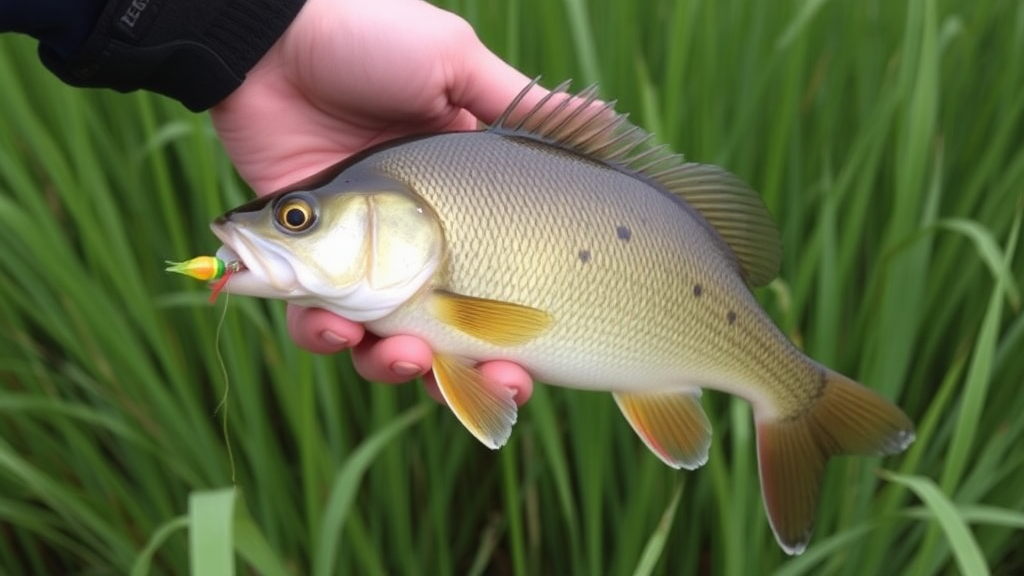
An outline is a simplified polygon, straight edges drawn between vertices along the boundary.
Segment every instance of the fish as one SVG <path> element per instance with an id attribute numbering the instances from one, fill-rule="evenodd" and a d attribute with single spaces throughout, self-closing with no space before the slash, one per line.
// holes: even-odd
<path id="1" fill-rule="evenodd" d="M 914 439 L 914 425 L 905 413 L 883 395 L 810 359 L 787 338 L 761 307 L 751 289 L 771 283 L 780 270 L 782 247 L 779 232 L 764 202 L 742 179 L 717 166 L 686 161 L 614 110 L 614 101 L 599 101 L 596 85 L 572 95 L 564 82 L 533 105 L 523 103 L 535 80 L 516 97 L 498 120 L 483 130 L 418 135 L 372 147 L 308 179 L 230 210 L 213 222 L 212 230 L 222 243 L 216 258 L 234 264 L 227 292 L 327 309 L 382 336 L 409 334 L 423 339 L 434 349 L 433 371 L 440 391 L 456 418 L 483 444 L 495 450 L 507 441 L 518 414 L 512 391 L 486 380 L 476 368 L 480 362 L 499 359 L 519 363 L 539 383 L 609 393 L 642 442 L 669 467 L 692 470 L 706 463 L 713 430 L 700 402 L 703 388 L 724 392 L 750 402 L 756 427 L 759 474 L 767 517 L 780 547 L 789 554 L 801 554 L 811 538 L 825 463 L 837 454 L 890 455 L 903 451 Z"/>

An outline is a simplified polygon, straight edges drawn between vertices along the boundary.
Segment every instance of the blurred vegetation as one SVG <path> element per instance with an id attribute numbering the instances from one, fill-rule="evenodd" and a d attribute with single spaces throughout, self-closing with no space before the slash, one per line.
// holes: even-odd
<path id="1" fill-rule="evenodd" d="M 495 453 L 482 448 L 416 386 L 368 386 L 353 373 L 347 356 L 320 358 L 298 351 L 287 337 L 281 304 L 232 299 L 220 343 L 229 382 L 227 432 L 236 468 L 232 470 L 218 407 L 226 384 L 214 352 L 219 309 L 207 306 L 205 289 L 162 272 L 162 261 L 210 252 L 216 245 L 206 222 L 251 195 L 223 155 L 207 119 L 157 96 L 69 89 L 47 75 L 26 38 L 0 38 L 3 110 L 0 114 L 0 574 L 224 574 L 236 569 L 258 574 L 652 574 L 1009 575 L 1024 572 L 1024 331 L 1018 283 L 1024 272 L 1018 235 L 1024 195 L 1024 3 L 1013 0 L 720 1 L 465 0 L 441 3 L 472 21 L 487 44 L 532 76 L 601 83 L 601 94 L 689 158 L 724 165 L 759 188 L 782 228 L 786 251 L 781 278 L 759 295 L 776 321 L 813 356 L 896 399 L 918 423 L 918 440 L 906 454 L 888 459 L 841 459 L 830 465 L 815 537 L 805 555 L 788 559 L 775 545 L 761 506 L 750 410 L 719 393 L 704 395 L 716 430 L 710 462 L 697 472 L 672 472 L 651 456 L 620 418 L 609 395 L 540 387 L 524 409 L 510 445 Z"/>

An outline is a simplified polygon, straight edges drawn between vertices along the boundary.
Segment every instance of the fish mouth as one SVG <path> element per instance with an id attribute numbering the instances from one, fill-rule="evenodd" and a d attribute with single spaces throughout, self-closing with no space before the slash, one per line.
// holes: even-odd
<path id="1" fill-rule="evenodd" d="M 262 243 L 258 243 L 241 229 L 230 222 L 215 222 L 210 228 L 223 244 L 216 252 L 216 257 L 223 261 L 231 273 L 230 280 L 225 287 L 225 291 L 236 294 L 268 298 L 281 298 L 291 295 L 300 287 L 294 270 L 287 258 L 275 252 L 272 246 Z"/>

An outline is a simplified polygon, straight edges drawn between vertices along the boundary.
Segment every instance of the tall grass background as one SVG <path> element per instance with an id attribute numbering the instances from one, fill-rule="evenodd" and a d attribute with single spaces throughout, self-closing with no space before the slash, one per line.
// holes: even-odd
<path id="1" fill-rule="evenodd" d="M 235 175 L 206 118 L 156 96 L 70 89 L 47 75 L 27 38 L 0 38 L 0 538 L 0 576 L 36 574 L 412 574 L 533 575 L 544 574 L 1007 575 L 1024 573 L 1024 320 L 1020 314 L 1020 225 L 1024 196 L 1024 4 L 1014 0 L 715 1 L 455 0 L 440 3 L 469 19 L 487 44 L 530 76 L 601 83 L 601 95 L 691 159 L 724 165 L 757 187 L 778 219 L 786 247 L 781 278 L 757 294 L 782 328 L 814 357 L 897 400 L 918 424 L 918 440 L 905 455 L 882 459 L 838 459 L 828 469 L 815 537 L 805 555 L 789 559 L 775 546 L 761 503 L 750 409 L 725 395 L 704 395 L 716 431 L 709 464 L 695 472 L 672 472 L 650 455 L 621 418 L 608 395 L 540 387 L 522 412 L 510 444 L 496 453 L 483 448 L 417 386 L 389 387 L 362 382 L 345 355 L 314 358 L 289 342 L 281 304 L 232 298 L 220 338 L 227 380 L 217 363 L 215 334 L 221 310 L 206 304 L 206 289 L 162 272 L 162 262 L 208 252 L 217 247 L 206 223 L 252 194 Z"/>

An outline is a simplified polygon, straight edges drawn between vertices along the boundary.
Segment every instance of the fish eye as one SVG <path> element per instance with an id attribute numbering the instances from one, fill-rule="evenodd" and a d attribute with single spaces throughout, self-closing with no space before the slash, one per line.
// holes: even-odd
<path id="1" fill-rule="evenodd" d="M 312 226 L 316 219 L 316 212 L 309 200 L 303 197 L 290 197 L 282 200 L 276 208 L 275 219 L 276 223 L 283 231 L 292 233 L 301 232 Z"/>

